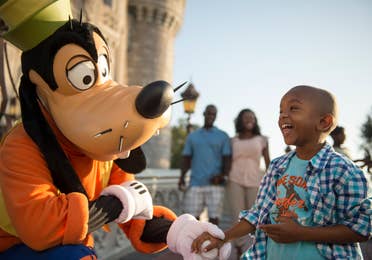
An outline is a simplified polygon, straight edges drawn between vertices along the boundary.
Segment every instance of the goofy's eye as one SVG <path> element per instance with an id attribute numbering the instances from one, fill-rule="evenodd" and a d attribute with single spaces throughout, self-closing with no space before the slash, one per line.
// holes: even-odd
<path id="1" fill-rule="evenodd" d="M 71 84 L 75 87 L 80 90 L 86 90 L 90 88 L 94 84 L 96 80 L 95 67 L 92 61 L 85 61 L 78 63 L 70 69 L 67 72 L 67 77 Z"/>
<path id="2" fill-rule="evenodd" d="M 98 58 L 98 65 L 99 73 L 101 74 L 102 80 L 104 83 L 109 77 L 109 67 L 107 57 L 106 55 L 100 55 Z"/>

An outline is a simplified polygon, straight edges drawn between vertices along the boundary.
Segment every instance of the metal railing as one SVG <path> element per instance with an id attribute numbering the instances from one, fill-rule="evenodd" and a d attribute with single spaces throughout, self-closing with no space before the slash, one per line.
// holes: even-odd
<path id="1" fill-rule="evenodd" d="M 173 210 L 177 214 L 181 214 L 183 193 L 178 190 L 178 186 L 179 170 L 161 169 L 147 169 L 142 173 L 137 175 L 136 179 L 146 185 L 153 198 L 153 204 L 165 206 Z M 95 241 L 95 249 L 99 259 L 104 259 L 109 260 L 117 259 L 133 252 L 134 250 L 128 240 L 120 229 L 114 223 L 109 225 L 111 232 L 107 232 L 102 230 L 99 230 L 94 233 Z"/>

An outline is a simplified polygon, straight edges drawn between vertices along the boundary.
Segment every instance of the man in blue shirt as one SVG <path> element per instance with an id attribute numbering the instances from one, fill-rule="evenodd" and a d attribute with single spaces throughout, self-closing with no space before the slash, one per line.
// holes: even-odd
<path id="1" fill-rule="evenodd" d="M 224 190 L 223 185 L 230 169 L 231 161 L 231 149 L 229 136 L 223 131 L 213 125 L 217 114 L 217 108 L 213 105 L 208 105 L 204 112 L 204 126 L 194 131 L 187 137 L 183 152 L 183 160 L 179 182 L 179 190 L 185 190 L 185 175 L 191 167 L 191 173 L 189 187 L 186 192 L 184 200 L 185 212 L 189 213 L 198 218 L 203 211 L 204 207 L 208 207 L 208 215 L 210 223 L 217 224 L 222 214 Z"/>

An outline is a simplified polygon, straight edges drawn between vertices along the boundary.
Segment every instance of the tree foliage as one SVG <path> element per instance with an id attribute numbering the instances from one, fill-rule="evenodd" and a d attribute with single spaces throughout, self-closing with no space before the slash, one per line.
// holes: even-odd
<path id="1" fill-rule="evenodd" d="M 361 135 L 363 139 L 364 143 L 363 147 L 368 149 L 372 149 L 372 109 L 369 115 L 368 113 L 366 120 L 363 124 L 361 128 Z"/>
<path id="2" fill-rule="evenodd" d="M 179 119 L 178 124 L 179 125 L 173 126 L 172 127 L 172 134 L 171 155 L 171 163 L 170 167 L 174 169 L 178 169 L 181 167 L 182 153 L 182 152 L 187 135 L 187 123 L 186 119 Z M 196 129 L 200 127 L 197 125 L 192 125 L 191 130 L 191 131 Z"/>
<path id="3" fill-rule="evenodd" d="M 171 163 L 170 167 L 173 168 L 180 168 L 181 164 L 182 155 L 182 151 L 187 134 L 186 130 L 186 126 L 187 124 L 185 119 L 181 119 L 178 121 L 178 125 L 174 126 L 172 126 L 172 134 L 171 155 Z"/>
<path id="4" fill-rule="evenodd" d="M 366 120 L 363 124 L 361 128 L 361 136 L 364 142 L 362 146 L 363 149 L 365 154 L 363 159 L 359 159 L 354 161 L 354 162 L 358 163 L 361 168 L 366 168 L 368 172 L 372 174 L 372 161 L 371 157 L 372 149 L 372 109 L 370 113 L 370 114 L 367 115 L 367 119 Z"/>

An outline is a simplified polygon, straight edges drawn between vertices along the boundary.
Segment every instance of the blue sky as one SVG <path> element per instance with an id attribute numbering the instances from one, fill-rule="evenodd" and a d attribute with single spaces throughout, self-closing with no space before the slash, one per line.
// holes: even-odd
<path id="1" fill-rule="evenodd" d="M 303 84 L 311 85 L 329 90 L 336 96 L 339 104 L 340 119 L 339 123 L 346 128 L 347 139 L 345 145 L 350 149 L 353 156 L 358 157 L 363 154 L 358 147 L 363 143 L 360 137 L 360 128 L 368 113 L 372 112 L 372 1 L 364 0 L 309 0 L 285 0 L 279 1 L 247 0 L 224 1 L 220 0 L 187 0 L 183 26 L 177 36 L 175 43 L 174 85 L 190 79 L 200 93 L 195 112 L 190 120 L 194 123 L 203 125 L 202 112 L 206 105 L 212 103 L 218 107 L 216 125 L 227 132 L 232 137 L 234 133 L 233 120 L 241 109 L 250 108 L 256 112 L 263 134 L 269 137 L 271 158 L 277 157 L 282 154 L 285 147 L 277 122 L 280 98 L 293 86 Z M 177 124 L 179 118 L 185 118 L 182 105 L 173 107 L 172 125 Z"/>

